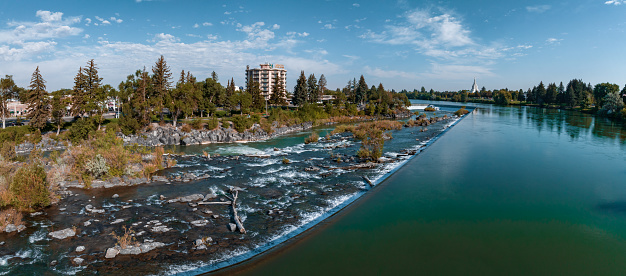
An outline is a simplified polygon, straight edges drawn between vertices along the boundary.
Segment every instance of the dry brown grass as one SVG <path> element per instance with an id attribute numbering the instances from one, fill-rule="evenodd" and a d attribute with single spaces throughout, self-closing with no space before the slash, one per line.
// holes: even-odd
<path id="1" fill-rule="evenodd" d="M 23 224 L 22 217 L 23 219 L 22 213 L 13 208 L 12 208 L 1 211 L 0 212 L 0 232 L 4 231 L 5 227 L 9 224 L 12 224 L 16 226 L 19 225 Z"/>
<path id="2" fill-rule="evenodd" d="M 123 226 L 124 234 L 120 236 L 116 235 L 114 231 L 109 234 L 111 235 L 117 240 L 116 245 L 120 246 L 122 249 L 127 248 L 127 247 L 132 245 L 134 246 L 138 246 L 139 244 L 136 240 L 134 236 L 131 236 L 136 232 L 130 228 L 126 228 L 126 226 Z"/>

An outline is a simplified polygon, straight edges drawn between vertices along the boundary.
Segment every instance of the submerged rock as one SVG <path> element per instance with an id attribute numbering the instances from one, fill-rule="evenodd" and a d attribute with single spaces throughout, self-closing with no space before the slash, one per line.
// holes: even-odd
<path id="1" fill-rule="evenodd" d="M 196 220 L 191 222 L 190 223 L 194 226 L 199 227 L 206 226 L 208 224 L 208 220 Z"/>
<path id="2" fill-rule="evenodd" d="M 74 264 L 78 265 L 80 266 L 84 261 L 84 259 L 79 257 L 77 257 L 72 260 Z"/>
<path id="3" fill-rule="evenodd" d="M 61 230 L 52 232 L 51 231 L 48 235 L 56 239 L 66 239 L 66 238 L 75 236 L 76 234 L 75 230 L 71 228 Z"/>

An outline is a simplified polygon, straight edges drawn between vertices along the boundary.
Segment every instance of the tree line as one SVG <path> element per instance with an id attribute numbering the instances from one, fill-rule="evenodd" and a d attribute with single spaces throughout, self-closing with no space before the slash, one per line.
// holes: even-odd
<path id="1" fill-rule="evenodd" d="M 326 102 L 322 111 L 330 116 L 355 115 L 362 113 L 366 115 L 391 115 L 398 106 L 411 105 L 406 95 L 385 90 L 382 84 L 369 88 L 362 74 L 358 82 L 354 79 L 349 81 L 346 87 L 333 91 L 327 89 L 326 77 L 322 74 L 318 80 L 313 73 L 308 78 L 302 70 L 293 90 L 293 94 L 289 96 L 280 77 L 275 78 L 272 84 L 273 93 L 266 99 L 262 93 L 259 82 L 249 79 L 244 90 L 238 90 L 233 79 L 228 80 L 225 87 L 220 84 L 217 73 L 212 72 L 211 76 L 199 81 L 190 71 L 181 70 L 177 83 L 173 81 L 173 75 L 164 57 L 160 56 L 149 71 L 144 67 L 129 75 L 115 88 L 108 84 L 103 84 L 103 79 L 99 76 L 97 63 L 92 59 L 78 69 L 72 89 L 61 89 L 48 94 L 41 72 L 37 66 L 27 89 L 19 88 L 10 76 L 0 79 L 0 114 L 3 119 L 3 129 L 5 119 L 11 115 L 8 106 L 9 100 L 17 98 L 28 106 L 29 111 L 26 117 L 33 128 L 43 129 L 50 119 L 59 133 L 64 124 L 63 116 L 71 115 L 83 122 L 87 118 L 100 128 L 104 120 L 103 116 L 108 110 L 107 103 L 114 98 L 120 112 L 119 126 L 126 133 L 135 133 L 155 121 L 171 120 L 175 127 L 180 119 L 196 115 L 202 116 L 214 116 L 218 111 L 221 115 L 248 114 L 262 111 L 268 107 L 287 107 L 289 97 L 294 108 L 302 108 L 306 105 L 318 106 L 323 94 L 332 96 L 332 100 Z"/>

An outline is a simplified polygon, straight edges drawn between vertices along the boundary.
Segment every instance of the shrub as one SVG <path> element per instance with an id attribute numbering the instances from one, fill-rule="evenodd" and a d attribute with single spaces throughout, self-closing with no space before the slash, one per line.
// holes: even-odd
<path id="1" fill-rule="evenodd" d="M 119 123 L 113 122 L 106 125 L 106 132 L 109 133 L 116 133 L 120 131 L 120 128 L 118 124 Z"/>
<path id="2" fill-rule="evenodd" d="M 128 135 L 137 133 L 142 127 L 138 120 L 137 119 L 130 116 L 123 116 L 119 121 L 120 130 L 124 135 Z"/>
<path id="3" fill-rule="evenodd" d="M 263 118 L 262 118 L 259 123 L 262 130 L 268 134 L 269 134 L 273 133 L 274 129 L 273 131 L 272 124 L 267 119 Z"/>
<path id="4" fill-rule="evenodd" d="M 198 130 L 202 129 L 203 127 L 203 125 L 202 120 L 198 119 L 193 119 L 191 123 L 190 124 L 193 129 Z"/>
<path id="5" fill-rule="evenodd" d="M 13 160 L 17 157 L 15 149 L 15 142 L 9 141 L 5 141 L 7 142 L 3 142 L 1 147 L 0 148 L 0 160 L 8 161 L 12 161 Z"/>
<path id="6" fill-rule="evenodd" d="M 16 126 L 12 127 L 8 127 L 4 129 L 0 129 L 0 143 L 10 142 L 14 142 L 17 144 L 19 144 L 26 140 L 26 135 L 32 133 L 31 129 L 27 126 Z"/>
<path id="7" fill-rule="evenodd" d="M 136 246 L 140 244 L 134 238 L 135 231 L 129 228 L 127 230 L 126 226 L 123 226 L 124 234 L 120 236 L 118 236 L 113 232 L 109 233 L 117 240 L 116 245 L 121 247 L 123 249 L 127 248 L 129 246 L 134 245 Z"/>
<path id="8" fill-rule="evenodd" d="M 92 160 L 88 161 L 85 165 L 86 170 L 95 178 L 98 178 L 107 174 L 109 170 L 109 167 L 107 166 L 105 158 L 101 155 L 97 154 Z"/>
<path id="9" fill-rule="evenodd" d="M 317 133 L 313 132 L 309 137 L 305 138 L 305 144 L 313 143 L 318 142 L 319 138 L 319 135 Z"/>
<path id="10" fill-rule="evenodd" d="M 462 108 L 454 112 L 455 115 L 460 116 L 464 115 L 469 113 L 469 111 L 462 107 Z"/>
<path id="11" fill-rule="evenodd" d="M 160 147 L 155 147 L 154 156 L 153 160 L 152 158 L 153 166 L 154 164 L 157 168 L 162 169 L 163 167 L 163 157 L 164 151 L 163 147 L 162 147 L 158 146 Z"/>
<path id="12" fill-rule="evenodd" d="M 75 121 L 69 129 L 69 138 L 73 143 L 77 143 L 83 140 L 88 139 L 89 135 L 93 133 L 96 129 L 96 125 L 89 119 L 82 118 Z"/>
<path id="13" fill-rule="evenodd" d="M 186 133 L 191 132 L 192 128 L 189 124 L 184 124 L 181 129 L 181 131 L 186 132 Z"/>
<path id="14" fill-rule="evenodd" d="M 245 132 L 248 129 L 253 126 L 253 121 L 243 116 L 235 116 L 231 119 L 234 125 L 234 129 L 241 133 Z"/>
<path id="15" fill-rule="evenodd" d="M 423 110 L 425 111 L 432 112 L 437 110 L 433 107 L 427 107 Z"/>
<path id="16" fill-rule="evenodd" d="M 211 118 L 213 119 L 209 120 L 205 127 L 210 130 L 212 130 L 216 129 L 219 125 L 219 120 L 216 118 Z"/>
<path id="17" fill-rule="evenodd" d="M 14 195 L 12 205 L 21 210 L 30 210 L 34 208 L 41 208 L 50 205 L 50 197 L 48 189 L 48 185 L 46 179 L 46 172 L 41 164 L 33 162 L 18 169 L 9 187 L 9 191 Z"/>
<path id="18" fill-rule="evenodd" d="M 290 160 L 285 157 L 283 157 L 282 162 L 284 164 L 289 164 L 292 162 Z"/>
<path id="19" fill-rule="evenodd" d="M 230 113 L 229 111 L 219 110 L 215 112 L 214 115 L 219 118 L 222 118 L 227 116 L 231 114 Z"/>

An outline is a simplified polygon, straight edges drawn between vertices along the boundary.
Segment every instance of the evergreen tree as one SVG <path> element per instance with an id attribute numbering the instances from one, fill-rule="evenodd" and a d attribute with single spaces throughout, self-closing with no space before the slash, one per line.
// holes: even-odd
<path id="1" fill-rule="evenodd" d="M 542 105 L 545 103 L 546 93 L 546 89 L 542 81 L 541 81 L 536 90 L 535 99 L 536 103 Z"/>
<path id="2" fill-rule="evenodd" d="M 83 68 L 79 66 L 79 70 L 77 74 L 74 79 L 74 85 L 73 89 L 71 93 L 71 112 L 72 116 L 78 116 L 83 117 L 87 109 L 88 96 L 86 92 L 86 77 L 83 72 Z"/>
<path id="3" fill-rule="evenodd" d="M 269 100 L 269 103 L 273 105 L 285 106 L 287 103 L 285 98 L 286 94 L 282 78 L 279 75 L 278 77 L 274 79 L 274 83 L 272 89 L 272 93 Z"/>
<path id="4" fill-rule="evenodd" d="M 226 95 L 225 106 L 230 110 L 235 110 L 238 104 L 238 103 L 235 92 L 235 86 L 233 78 L 231 78 L 226 89 Z"/>
<path id="5" fill-rule="evenodd" d="M 565 88 L 562 81 L 560 84 L 558 88 L 558 92 L 557 101 L 559 104 L 563 104 L 566 103 L 565 94 Z"/>
<path id="6" fill-rule="evenodd" d="M 27 115 L 27 118 L 30 120 L 29 125 L 35 128 L 42 129 L 46 126 L 48 118 L 50 114 L 49 101 L 48 94 L 46 91 L 45 81 L 41 75 L 38 66 L 32 75 L 26 100 L 26 103 L 30 111 Z"/>
<path id="7" fill-rule="evenodd" d="M 8 106 L 8 102 L 12 99 L 14 99 L 18 97 L 19 88 L 14 82 L 11 75 L 5 75 L 5 78 L 0 78 L 0 115 L 2 118 L 2 128 L 4 129 L 6 126 L 6 118 L 10 116 L 10 110 Z"/>
<path id="8" fill-rule="evenodd" d="M 211 76 L 212 79 L 216 82 L 220 81 L 218 80 L 218 76 L 216 72 L 214 71 L 212 71 Z"/>
<path id="9" fill-rule="evenodd" d="M 307 80 L 303 70 L 302 72 L 301 70 L 301 74 L 297 81 L 296 85 L 294 88 L 294 93 L 292 99 L 292 103 L 293 105 L 300 106 L 304 104 L 307 100 Z"/>
<path id="10" fill-rule="evenodd" d="M 364 103 L 366 99 L 368 87 L 366 83 L 363 75 L 361 75 L 355 91 L 356 99 L 355 97 L 355 102 L 359 103 L 364 104 Z"/>
<path id="11" fill-rule="evenodd" d="M 548 104 L 553 104 L 557 102 L 558 90 L 558 89 L 555 83 L 550 83 L 547 88 L 546 91 L 545 102 Z"/>
<path id="12" fill-rule="evenodd" d="M 194 84 L 186 81 L 184 70 L 181 73 L 181 80 L 177 83 L 175 88 L 170 90 L 166 95 L 165 103 L 165 107 L 168 108 L 171 114 L 173 122 L 173 126 L 176 127 L 178 117 L 179 117 L 184 113 L 188 113 L 192 112 L 193 108 L 194 101 L 193 97 L 194 91 Z"/>
<path id="13" fill-rule="evenodd" d="M 66 97 L 70 92 L 72 90 L 63 89 L 52 92 L 53 97 L 51 103 L 51 118 L 53 122 L 57 127 L 57 135 L 59 135 L 60 131 L 64 124 L 63 117 L 65 116 L 67 109 L 66 110 L 67 105 L 67 101 Z"/>
<path id="14" fill-rule="evenodd" d="M 265 99 L 260 88 L 260 86 L 259 82 L 253 81 L 255 80 L 250 79 L 247 86 L 247 92 L 251 97 L 252 103 L 251 101 L 251 106 L 253 109 L 260 110 L 265 106 Z"/>
<path id="15" fill-rule="evenodd" d="M 577 99 L 576 94 L 574 87 L 574 85 L 572 81 L 570 81 L 567 86 L 567 88 L 565 94 L 565 103 L 569 105 L 570 107 L 574 107 L 577 103 Z"/>
<path id="16" fill-rule="evenodd" d="M 518 95 L 517 99 L 520 103 L 524 101 L 525 101 L 525 97 L 523 89 L 520 89 Z"/>
<path id="17" fill-rule="evenodd" d="M 160 115 L 161 122 L 163 119 L 163 114 L 162 112 L 164 104 L 164 100 L 166 99 L 168 93 L 170 93 L 171 82 L 170 79 L 172 76 L 170 69 L 165 60 L 162 54 L 151 69 L 153 73 L 152 78 L 153 94 L 148 97 L 150 106 L 153 111 Z"/>
<path id="18" fill-rule="evenodd" d="M 326 92 L 327 88 L 327 81 L 324 75 L 325 74 L 322 74 L 319 79 L 318 82 L 319 94 L 322 95 Z"/>
<path id="19" fill-rule="evenodd" d="M 314 74 L 311 74 L 308 79 L 307 82 L 307 94 L 308 102 L 311 103 L 317 103 L 320 97 L 319 91 L 317 83 L 317 80 Z"/>

